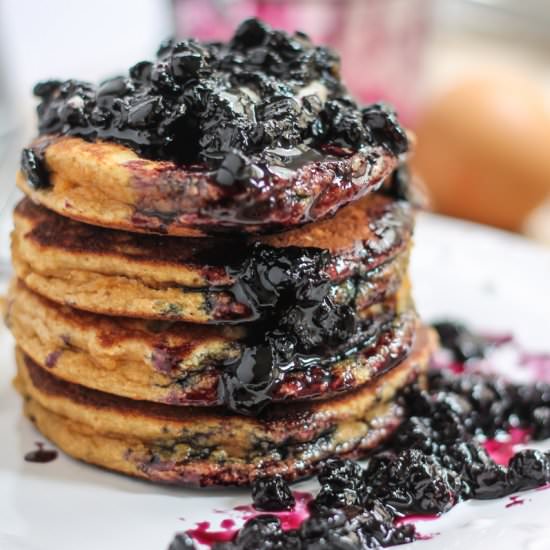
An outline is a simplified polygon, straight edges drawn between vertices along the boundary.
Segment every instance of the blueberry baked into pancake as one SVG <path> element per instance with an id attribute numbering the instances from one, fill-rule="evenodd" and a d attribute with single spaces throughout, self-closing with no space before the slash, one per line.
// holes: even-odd
<path id="1" fill-rule="evenodd" d="M 413 211 L 409 203 L 373 194 L 358 201 L 330 219 L 278 234 L 237 240 L 226 237 L 201 239 L 153 236 L 110 230 L 76 222 L 58 215 L 25 199 L 14 210 L 15 229 L 12 236 L 12 259 L 18 277 L 34 290 L 56 302 L 89 311 L 111 315 L 200 323 L 215 323 L 249 321 L 260 316 L 259 305 L 251 296 L 253 286 L 262 285 L 257 279 L 259 270 L 269 261 L 275 261 L 283 267 L 300 261 L 300 249 L 320 248 L 327 251 L 317 259 L 330 285 L 330 293 L 354 301 L 357 307 L 364 307 L 395 291 L 403 279 L 407 269 L 413 226 Z"/>
<path id="2" fill-rule="evenodd" d="M 404 361 L 372 382 L 339 397 L 321 401 L 304 401 L 274 405 L 259 415 L 251 416 L 228 414 L 226 410 L 215 407 L 179 407 L 132 400 L 67 383 L 40 367 L 21 351 L 17 351 L 18 372 L 16 386 L 24 397 L 25 412 L 35 423 L 39 430 L 68 454 L 96 465 L 154 481 L 182 485 L 248 485 L 259 477 L 280 474 L 290 481 L 313 474 L 322 461 L 334 456 L 357 457 L 379 445 L 398 426 L 402 416 L 402 409 L 393 401 L 397 391 L 418 380 L 426 369 L 432 344 L 430 333 L 422 327 L 414 349 Z"/>
<path id="3" fill-rule="evenodd" d="M 24 411 L 46 437 L 72 456 L 103 467 L 153 481 L 189 485 L 245 485 L 272 473 L 292 481 L 315 473 L 325 460 L 339 456 L 360 457 L 390 436 L 404 416 L 395 395 L 412 385 L 421 386 L 435 339 L 416 314 L 408 275 L 415 211 L 406 161 L 410 141 L 390 108 L 381 104 L 358 106 L 339 77 L 339 59 L 331 50 L 316 46 L 303 33 L 287 34 L 247 19 L 227 43 L 163 42 L 154 61 L 140 61 L 124 75 L 96 85 L 73 80 L 38 83 L 38 137 L 23 150 L 17 183 L 26 195 L 15 209 L 12 254 L 16 277 L 10 289 L 4 317 L 16 340 L 18 371 L 15 383 L 24 400 Z"/>
<path id="4" fill-rule="evenodd" d="M 253 325 L 226 326 L 206 326 L 178 323 L 109 318 L 61 306 L 39 296 L 19 282 L 10 290 L 6 319 L 22 350 L 41 366 L 68 381 L 131 398 L 175 404 L 232 406 L 230 392 L 220 391 L 226 383 L 234 383 L 234 374 L 227 368 L 240 357 L 250 345 L 248 331 L 254 330 Z M 355 321 L 361 328 L 349 339 L 326 353 L 319 345 L 309 359 L 316 362 L 314 369 L 285 366 L 264 390 L 271 401 L 293 400 L 299 398 L 325 398 L 360 386 L 386 371 L 406 357 L 413 345 L 417 321 L 412 306 L 409 286 L 405 283 L 392 297 L 354 313 Z"/>

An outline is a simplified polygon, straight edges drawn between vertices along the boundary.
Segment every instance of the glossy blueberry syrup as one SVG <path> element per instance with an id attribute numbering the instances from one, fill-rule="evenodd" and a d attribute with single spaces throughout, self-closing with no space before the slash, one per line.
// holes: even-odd
<path id="1" fill-rule="evenodd" d="M 46 463 L 50 462 L 54 460 L 58 457 L 58 452 L 53 449 L 45 449 L 44 444 L 40 442 L 35 443 L 37 449 L 29 452 L 25 454 L 24 459 L 25 461 L 35 463 Z"/>
<path id="2" fill-rule="evenodd" d="M 41 102 L 37 108 L 40 133 L 48 135 L 73 135 L 92 140 L 110 140 L 125 144 L 148 158 L 172 160 L 199 169 L 215 170 L 215 184 L 230 189 L 237 181 L 261 180 L 263 171 L 274 165 L 292 168 L 308 160 L 322 158 L 320 150 L 326 145 L 356 150 L 364 146 L 383 146 L 396 155 L 405 152 L 408 146 L 406 134 L 399 126 L 392 111 L 381 105 L 361 107 L 351 98 L 340 79 L 339 58 L 332 50 L 314 45 L 304 33 L 289 34 L 270 28 L 255 18 L 243 22 L 227 43 L 167 40 L 160 45 L 155 61 L 140 61 L 130 68 L 127 74 L 106 80 L 99 85 L 75 80 L 39 82 L 33 90 Z M 32 185 L 43 188 L 49 184 L 42 156 L 27 148 L 23 153 L 22 166 Z"/>

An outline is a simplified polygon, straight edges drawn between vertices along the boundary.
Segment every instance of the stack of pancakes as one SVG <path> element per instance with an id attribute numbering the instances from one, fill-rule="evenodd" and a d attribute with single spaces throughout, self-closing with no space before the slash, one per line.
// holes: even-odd
<path id="1" fill-rule="evenodd" d="M 323 460 L 336 456 L 360 456 L 384 440 L 400 422 L 402 411 L 394 397 L 403 387 L 416 382 L 427 365 L 433 337 L 417 320 L 407 274 L 415 211 L 405 193 L 404 155 L 382 143 L 309 161 L 292 170 L 270 171 L 260 187 L 229 188 L 209 172 L 165 160 L 150 159 L 121 143 L 58 133 L 43 135 L 25 150 L 17 184 L 27 196 L 15 207 L 12 252 L 16 278 L 10 289 L 6 318 L 17 342 L 17 388 L 24 397 L 25 412 L 44 435 L 72 456 L 106 468 L 155 481 L 199 485 L 248 484 L 258 477 L 280 473 L 289 481 L 312 474 Z"/>

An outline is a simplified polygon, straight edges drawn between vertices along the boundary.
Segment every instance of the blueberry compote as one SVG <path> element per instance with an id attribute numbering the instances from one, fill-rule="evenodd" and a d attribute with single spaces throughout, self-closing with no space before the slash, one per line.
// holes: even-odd
<path id="1" fill-rule="evenodd" d="M 291 35 L 268 27 L 255 18 L 242 22 L 228 43 L 203 43 L 193 40 L 167 40 L 160 46 L 155 61 L 141 61 L 129 69 L 128 75 L 111 78 L 98 86 L 77 80 L 40 82 L 33 91 L 41 100 L 38 108 L 39 132 L 48 135 L 73 135 L 88 139 L 112 140 L 128 146 L 147 158 L 171 160 L 186 165 L 201 165 L 216 172 L 216 182 L 221 186 L 232 186 L 237 180 L 250 180 L 264 165 L 291 165 L 320 158 L 325 146 L 347 151 L 358 150 L 365 146 L 383 146 L 393 154 L 405 153 L 408 145 L 406 136 L 390 109 L 379 104 L 361 108 L 348 94 L 340 79 L 338 55 L 326 48 L 314 46 L 305 34 L 298 32 Z M 25 150 L 23 164 L 31 183 L 37 186 L 48 185 L 40 154 Z"/>
<path id="2" fill-rule="evenodd" d="M 513 454 L 506 465 L 497 464 L 484 449 L 484 440 L 517 428 L 528 430 L 534 440 L 550 437 L 550 385 L 541 383 L 522 385 L 507 383 L 493 376 L 465 371 L 459 374 L 433 367 L 429 373 L 427 390 L 416 387 L 407 388 L 399 398 L 408 418 L 398 429 L 387 444 L 369 457 L 365 465 L 349 460 L 331 460 L 326 462 L 318 475 L 320 490 L 309 505 L 310 516 L 296 529 L 283 529 L 277 516 L 265 515 L 249 519 L 231 541 L 214 544 L 215 550 L 310 549 L 331 549 L 352 550 L 394 546 L 420 538 L 413 525 L 404 521 L 407 516 L 434 516 L 445 512 L 458 502 L 469 499 L 493 499 L 509 495 L 514 492 L 543 486 L 550 482 L 550 454 L 531 449 L 522 450 Z M 444 347 L 464 360 L 485 355 L 487 346 L 493 345 L 461 325 L 447 322 L 436 325 Z M 281 478 L 271 481 L 260 479 L 253 488 L 254 498 L 265 498 L 270 511 L 287 509 L 289 492 Z"/>
<path id="3" fill-rule="evenodd" d="M 357 331 L 355 316 L 352 306 L 335 304 L 329 294 L 331 283 L 325 269 L 330 259 L 328 251 L 315 248 L 288 247 L 279 249 L 257 244 L 243 265 L 230 274 L 238 282 L 232 287 L 236 297 L 241 303 L 249 304 L 261 320 L 252 326 L 239 358 L 226 364 L 223 372 L 218 391 L 220 400 L 233 410 L 245 414 L 256 413 L 269 403 L 271 392 L 286 370 L 305 369 L 312 365 L 318 365 L 329 350 L 335 350 L 339 345 L 348 344 Z"/>

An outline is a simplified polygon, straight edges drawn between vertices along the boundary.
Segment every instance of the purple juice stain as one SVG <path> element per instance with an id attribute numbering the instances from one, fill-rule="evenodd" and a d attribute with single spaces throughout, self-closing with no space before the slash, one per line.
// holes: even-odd
<path id="1" fill-rule="evenodd" d="M 54 460 L 58 457 L 58 452 L 53 449 L 45 449 L 44 444 L 40 442 L 36 442 L 37 449 L 29 452 L 24 455 L 24 460 L 28 462 L 35 463 L 46 463 L 50 462 Z"/>
<path id="2" fill-rule="evenodd" d="M 263 512 L 256 510 L 252 504 L 248 505 L 239 505 L 230 510 L 216 510 L 217 513 L 224 514 L 233 514 L 235 511 L 240 513 L 240 520 L 246 522 L 255 518 L 263 516 L 276 516 L 280 521 L 283 531 L 288 531 L 299 528 L 302 523 L 310 516 L 309 505 L 313 498 L 312 493 L 295 491 L 293 493 L 296 503 L 292 510 L 269 512 Z M 220 523 L 220 529 L 213 528 L 209 522 L 200 522 L 192 529 L 186 531 L 186 534 L 199 543 L 210 547 L 219 542 L 227 542 L 232 540 L 239 531 L 236 520 L 230 518 L 225 518 Z"/>
<path id="3" fill-rule="evenodd" d="M 510 459 L 514 456 L 516 447 L 519 445 L 527 443 L 531 439 L 531 434 L 529 430 L 520 428 L 510 428 L 506 434 L 501 434 L 500 438 L 489 438 L 482 444 L 492 460 L 498 464 L 505 466 L 508 464 Z"/>
<path id="4" fill-rule="evenodd" d="M 509 497 L 509 501 L 505 506 L 505 508 L 510 508 L 514 506 L 521 505 L 525 504 L 525 500 L 516 495 L 513 495 Z"/>

